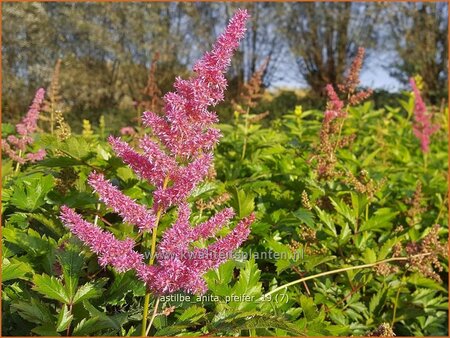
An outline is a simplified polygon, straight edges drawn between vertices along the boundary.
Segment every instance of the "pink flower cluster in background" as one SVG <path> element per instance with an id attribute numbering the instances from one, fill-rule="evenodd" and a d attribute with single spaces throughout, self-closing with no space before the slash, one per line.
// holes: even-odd
<path id="1" fill-rule="evenodd" d="M 356 106 L 372 95 L 373 90 L 369 88 L 365 90 L 357 90 L 360 83 L 360 74 L 366 49 L 359 47 L 356 56 L 347 74 L 343 83 L 337 85 L 338 91 L 346 97 L 346 102 L 340 99 L 332 84 L 328 84 L 325 88 L 328 100 L 327 103 L 327 107 L 324 114 L 324 123 L 328 123 L 337 118 L 344 118 L 348 116 L 347 111 L 344 107 L 346 103 L 349 106 Z"/>
<path id="2" fill-rule="evenodd" d="M 419 90 L 413 78 L 410 78 L 410 84 L 413 90 L 415 103 L 414 106 L 414 116 L 413 131 L 415 135 L 421 143 L 421 149 L 424 153 L 429 152 L 430 138 L 432 134 L 436 132 L 440 127 L 431 123 L 431 115 L 427 113 L 426 106 L 422 98 Z"/>
<path id="3" fill-rule="evenodd" d="M 238 10 L 223 33 L 218 39 L 211 52 L 206 53 L 194 66 L 195 75 L 186 81 L 178 77 L 175 82 L 175 92 L 169 92 L 164 97 L 166 115 L 161 116 L 149 111 L 143 113 L 143 123 L 152 129 L 153 137 L 146 135 L 141 138 L 139 143 L 140 151 L 134 149 L 120 138 L 110 137 L 109 141 L 116 154 L 135 171 L 140 178 L 146 180 L 156 188 L 153 194 L 153 210 L 148 209 L 132 200 L 115 187 L 101 174 L 92 173 L 89 178 L 89 183 L 99 195 L 102 201 L 121 216 L 123 220 L 137 226 L 140 231 L 151 231 L 159 219 L 171 206 L 178 207 L 178 217 L 172 227 L 165 232 L 157 249 L 156 265 L 147 265 L 144 261 L 143 255 L 133 250 L 135 243 L 130 239 L 121 242 L 111 234 L 84 220 L 70 208 L 65 207 L 61 208 L 61 218 L 68 228 L 97 254 L 102 265 L 111 265 L 119 271 L 135 270 L 138 277 L 144 281 L 153 293 L 164 294 L 183 290 L 194 293 L 202 293 L 206 291 L 206 285 L 201 276 L 208 270 L 216 267 L 227 259 L 230 253 L 241 245 L 249 235 L 249 228 L 254 219 L 254 214 L 241 220 L 229 234 L 206 247 L 193 249 L 190 244 L 200 239 L 211 238 L 235 216 L 233 210 L 227 208 L 206 221 L 192 228 L 189 221 L 190 210 L 186 200 L 196 186 L 205 179 L 213 162 L 213 149 L 221 136 L 220 131 L 212 126 L 218 122 L 217 114 L 208 110 L 208 106 L 213 106 L 223 100 L 227 82 L 224 75 L 231 61 L 232 56 L 245 32 L 245 24 L 249 16 L 245 10 Z"/>
<path id="4" fill-rule="evenodd" d="M 2 149 L 8 157 L 19 164 L 23 164 L 27 162 L 33 162 L 41 160 L 47 155 L 44 149 L 40 149 L 35 152 L 30 152 L 27 148 L 33 144 L 34 140 L 32 134 L 37 130 L 37 123 L 44 99 L 45 93 L 45 89 L 39 88 L 36 93 L 32 103 L 27 113 L 20 123 L 16 124 L 16 129 L 18 136 L 13 135 L 9 135 L 6 139 L 2 139 Z"/>

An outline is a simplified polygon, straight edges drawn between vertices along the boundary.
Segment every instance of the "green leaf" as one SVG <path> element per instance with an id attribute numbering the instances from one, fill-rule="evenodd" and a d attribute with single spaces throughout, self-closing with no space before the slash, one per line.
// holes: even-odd
<path id="1" fill-rule="evenodd" d="M 318 315 L 318 312 L 313 300 L 313 299 L 304 295 L 300 295 L 300 305 L 304 315 L 307 320 L 310 321 L 314 320 Z"/>
<path id="2" fill-rule="evenodd" d="M 391 221 L 395 216 L 398 212 L 392 212 L 390 208 L 381 208 L 376 211 L 374 216 L 373 216 L 363 223 L 360 229 L 361 232 L 370 230 L 373 231 L 381 231 L 392 226 L 392 222 Z"/>
<path id="3" fill-rule="evenodd" d="M 12 228 L 3 228 L 2 234 L 6 242 L 16 245 L 26 252 L 30 254 L 35 257 L 41 256 L 49 253 L 56 246 L 56 242 L 52 239 L 45 236 L 45 235 L 41 237 L 37 232 L 32 229 L 28 229 L 27 233 L 22 232 Z"/>
<path id="4" fill-rule="evenodd" d="M 239 279 L 236 283 L 233 288 L 233 294 L 238 295 L 254 296 L 256 297 L 261 294 L 261 289 L 262 285 L 259 281 L 260 276 L 261 272 L 256 264 L 254 259 L 249 259 L 251 260 L 246 261 L 244 267 L 240 269 Z"/>
<path id="5" fill-rule="evenodd" d="M 73 331 L 72 335 L 75 336 L 83 336 L 90 335 L 95 332 L 100 330 L 97 325 L 99 318 L 95 316 L 88 319 L 84 318 L 76 325 Z"/>
<path id="6" fill-rule="evenodd" d="M 330 215 L 323 211 L 319 208 L 316 205 L 316 210 L 321 221 L 325 224 L 327 229 L 330 230 L 327 232 L 333 235 L 333 237 L 337 237 L 337 233 L 336 228 L 332 219 Z"/>
<path id="7" fill-rule="evenodd" d="M 21 317 L 30 322 L 38 324 L 53 323 L 53 317 L 47 304 L 40 302 L 37 298 L 32 298 L 28 301 L 15 301 L 11 304 L 11 308 L 18 312 Z"/>
<path id="8" fill-rule="evenodd" d="M 310 271 L 317 266 L 324 263 L 335 259 L 337 257 L 333 256 L 326 256 L 318 255 L 316 256 L 309 256 L 304 259 L 305 267 L 304 269 L 307 271 Z"/>
<path id="9" fill-rule="evenodd" d="M 238 334 L 243 330 L 268 329 L 268 328 L 284 330 L 292 334 L 300 336 L 304 336 L 306 332 L 300 329 L 282 317 L 270 315 L 260 312 L 253 311 L 251 312 L 247 312 L 235 313 L 224 318 L 219 318 L 219 320 L 213 322 L 209 327 L 209 331 L 215 335 L 215 333 L 222 333 L 228 336 Z"/>
<path id="10" fill-rule="evenodd" d="M 10 201 L 12 205 L 13 205 L 20 209 L 30 211 L 34 211 L 45 203 L 45 197 L 49 191 L 51 191 L 55 184 L 53 176 L 34 175 L 25 179 L 19 180 L 16 185 Z"/>
<path id="11" fill-rule="evenodd" d="M 73 304 L 76 304 L 85 300 L 93 298 L 100 297 L 102 294 L 103 289 L 98 286 L 100 285 L 93 283 L 87 283 L 78 288 L 73 298 Z"/>
<path id="12" fill-rule="evenodd" d="M 377 291 L 372 297 L 369 304 L 369 311 L 371 315 L 372 318 L 377 318 L 378 315 L 383 307 L 385 303 L 388 288 L 384 287 L 382 289 Z"/>
<path id="13" fill-rule="evenodd" d="M 133 297 L 140 297 L 145 295 L 145 287 L 144 283 L 137 279 L 135 275 L 131 270 L 125 273 L 118 273 L 113 271 L 114 275 L 114 279 L 112 284 L 108 288 L 104 296 L 105 302 L 109 304 L 116 305 L 125 304 L 125 296 L 132 291 Z"/>
<path id="14" fill-rule="evenodd" d="M 56 167 L 60 168 L 71 167 L 78 165 L 82 165 L 84 163 L 83 162 L 77 159 L 70 157 L 53 157 L 51 158 L 47 158 L 37 163 L 40 166 L 48 167 L 51 168 Z"/>
<path id="15" fill-rule="evenodd" d="M 65 151 L 70 157 L 77 159 L 86 159 L 90 156 L 91 152 L 91 147 L 82 136 L 72 136 L 64 141 L 61 145 L 61 150 Z"/>
<path id="16" fill-rule="evenodd" d="M 272 239 L 268 240 L 268 246 L 273 252 L 277 254 L 278 258 L 276 256 L 275 264 L 277 267 L 277 274 L 279 274 L 283 271 L 291 267 L 294 262 L 293 261 L 294 255 L 290 248 L 288 246 L 281 243 Z"/>
<path id="17" fill-rule="evenodd" d="M 57 254 L 58 260 L 62 268 L 64 279 L 65 286 L 68 295 L 71 300 L 74 297 L 78 284 L 79 277 L 84 260 L 79 251 L 74 245 L 66 246 L 65 250 Z"/>
<path id="18" fill-rule="evenodd" d="M 46 215 L 39 213 L 34 212 L 32 213 L 28 213 L 27 216 L 39 222 L 44 225 L 48 229 L 54 233 L 57 237 L 61 237 L 66 233 L 66 229 L 62 226 L 60 222 L 55 221 L 55 219 Z"/>
<path id="19" fill-rule="evenodd" d="M 205 308 L 194 305 L 192 306 L 191 306 L 182 313 L 178 319 L 178 322 L 185 322 L 194 323 L 205 316 L 206 312 Z"/>
<path id="20" fill-rule="evenodd" d="M 2 283 L 14 279 L 19 279 L 30 280 L 29 274 L 33 272 L 33 270 L 30 264 L 25 262 L 19 261 L 15 259 L 11 262 L 11 261 L 3 257 L 2 272 Z"/>
<path id="21" fill-rule="evenodd" d="M 377 257 L 375 252 L 374 250 L 370 248 L 366 248 L 363 255 L 364 261 L 364 263 L 369 264 L 374 263 L 377 261 Z"/>
<path id="22" fill-rule="evenodd" d="M 44 275 L 35 275 L 33 278 L 33 283 L 36 285 L 32 288 L 46 297 L 50 299 L 56 300 L 62 303 L 66 304 L 70 304 L 70 298 L 67 293 L 65 288 L 61 282 L 54 277 L 43 274 Z"/>
<path id="23" fill-rule="evenodd" d="M 109 329 L 120 330 L 123 325 L 127 322 L 128 318 L 128 313 L 120 313 L 115 315 L 109 316 L 105 313 L 98 310 L 86 300 L 82 302 L 84 307 L 92 317 L 97 317 L 98 319 L 96 323 L 96 331 L 104 329 Z"/>
<path id="24" fill-rule="evenodd" d="M 439 290 L 443 292 L 447 292 L 447 289 L 433 279 L 427 278 L 418 274 L 414 274 L 408 278 L 407 281 L 408 283 L 412 284 L 417 287 L 421 287 L 434 290 Z"/>
<path id="25" fill-rule="evenodd" d="M 69 326 L 73 318 L 73 316 L 66 305 L 65 304 L 61 310 L 60 309 L 56 326 L 56 331 L 59 332 L 66 330 Z"/>
<path id="26" fill-rule="evenodd" d="M 55 324 L 51 323 L 47 324 L 33 328 L 31 331 L 36 334 L 42 336 L 60 336 L 56 330 L 55 331 L 54 325 Z"/>
<path id="27" fill-rule="evenodd" d="M 254 196 L 251 194 L 247 194 L 243 191 L 242 190 L 238 191 L 236 187 L 233 192 L 233 197 L 230 203 L 236 212 L 238 217 L 241 218 L 248 216 L 254 209 Z"/>
<path id="28" fill-rule="evenodd" d="M 351 224 L 355 225 L 356 221 L 353 210 L 344 202 L 341 200 L 334 200 L 334 199 L 330 197 L 330 199 L 337 212 L 351 222 Z"/>
<path id="29" fill-rule="evenodd" d="M 302 208 L 299 209 L 293 213 L 295 217 L 296 217 L 303 222 L 312 229 L 314 226 L 314 216 L 312 212 L 306 209 Z"/>
<path id="30" fill-rule="evenodd" d="M 379 147 L 381 148 L 378 148 L 374 151 L 365 157 L 361 165 L 362 168 L 367 168 L 372 162 L 375 157 L 383 148 Z"/>

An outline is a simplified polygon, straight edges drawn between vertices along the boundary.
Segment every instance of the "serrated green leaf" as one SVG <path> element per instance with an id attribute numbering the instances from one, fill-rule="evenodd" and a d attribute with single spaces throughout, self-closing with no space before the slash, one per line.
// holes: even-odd
<path id="1" fill-rule="evenodd" d="M 44 236 L 41 237 L 36 231 L 32 229 L 28 229 L 27 233 L 19 231 L 15 229 L 11 228 L 3 228 L 2 234 L 6 242 L 8 242 L 16 245 L 26 252 L 36 257 L 44 255 L 48 253 L 56 246 L 56 242 L 53 240 Z"/>
<path id="2" fill-rule="evenodd" d="M 63 284 L 57 278 L 43 274 L 44 275 L 34 275 L 33 280 L 34 285 L 33 289 L 43 295 L 47 298 L 55 300 L 65 304 L 70 304 L 70 298 Z"/>
<path id="3" fill-rule="evenodd" d="M 369 305 L 369 311 L 372 316 L 372 318 L 376 318 L 376 317 L 380 312 L 385 302 L 387 294 L 387 288 L 383 287 L 383 288 L 374 294 L 371 299 Z"/>
<path id="4" fill-rule="evenodd" d="M 265 329 L 270 328 L 274 329 L 276 328 L 284 330 L 292 334 L 300 336 L 304 336 L 305 332 L 283 318 L 279 316 L 274 316 L 259 312 L 254 311 L 250 312 L 244 312 L 233 314 L 210 324 L 210 330 L 213 334 L 218 333 L 222 333 L 229 336 L 229 332 L 236 334 L 243 330 Z"/>
<path id="5" fill-rule="evenodd" d="M 87 283 L 78 288 L 73 298 L 73 304 L 76 304 L 88 299 L 99 297 L 103 294 L 102 293 L 103 289 L 98 285 L 93 283 Z"/>
<path id="6" fill-rule="evenodd" d="M 330 215 L 326 213 L 316 206 L 317 207 L 315 207 L 318 214 L 320 220 L 325 224 L 327 229 L 329 230 L 328 232 L 334 236 L 332 237 L 337 237 L 337 233 L 335 225 Z"/>
<path id="7" fill-rule="evenodd" d="M 105 313 L 98 310 L 86 300 L 82 302 L 84 307 L 92 317 L 97 317 L 98 319 L 96 325 L 96 330 L 109 329 L 120 330 L 122 326 L 128 321 L 128 313 L 121 313 L 109 316 Z"/>
<path id="8" fill-rule="evenodd" d="M 381 231 L 392 226 L 392 222 L 391 221 L 395 216 L 398 212 L 393 212 L 388 208 L 381 208 L 376 211 L 374 216 L 370 217 L 368 220 L 363 223 L 359 231 Z"/>
<path id="9" fill-rule="evenodd" d="M 10 200 L 11 204 L 15 206 L 20 209 L 28 211 L 34 211 L 45 203 L 44 199 L 48 192 L 51 191 L 55 184 L 53 176 L 47 175 L 46 176 L 40 175 L 34 175 L 34 176 L 23 179 L 17 182 L 13 193 Z"/>
<path id="10" fill-rule="evenodd" d="M 69 326 L 73 318 L 73 316 L 66 305 L 65 304 L 61 310 L 60 309 L 56 326 L 56 331 L 59 332 L 66 330 Z"/>
<path id="11" fill-rule="evenodd" d="M 306 209 L 302 208 L 299 209 L 293 213 L 295 216 L 296 217 L 304 223 L 311 228 L 315 227 L 314 226 L 314 216 L 312 212 Z"/>
<path id="12" fill-rule="evenodd" d="M 206 312 L 205 308 L 194 305 L 192 306 L 191 306 L 182 313 L 178 319 L 179 323 L 187 321 L 191 323 L 197 322 L 199 319 L 205 316 Z"/>
<path id="13" fill-rule="evenodd" d="M 26 276 L 34 272 L 30 264 L 25 262 L 15 260 L 11 261 L 3 257 L 2 270 L 2 283 L 14 279 L 19 279 L 30 280 L 32 277 Z"/>
<path id="14" fill-rule="evenodd" d="M 312 298 L 308 297 L 304 295 L 300 295 L 300 305 L 304 315 L 307 320 L 310 321 L 314 320 L 317 317 L 318 313 L 317 309 Z"/>
<path id="15" fill-rule="evenodd" d="M 37 299 L 33 298 L 28 301 L 15 301 L 11 304 L 11 308 L 18 312 L 24 319 L 30 322 L 38 324 L 53 323 L 53 317 L 47 304 L 43 303 Z"/>
<path id="16" fill-rule="evenodd" d="M 82 266 L 83 266 L 84 260 L 79 251 L 76 247 L 71 246 L 67 246 L 64 251 L 62 251 L 57 254 L 57 258 L 62 268 L 64 278 L 64 282 L 67 293 L 70 299 L 74 297 L 76 290 L 78 286 L 78 282 Z"/>
<path id="17" fill-rule="evenodd" d="M 99 318 L 95 316 L 88 319 L 84 318 L 76 325 L 73 331 L 72 335 L 75 336 L 83 336 L 90 335 L 100 330 L 97 325 L 97 323 L 99 320 Z"/>
<path id="18" fill-rule="evenodd" d="M 241 218 L 248 216 L 254 209 L 254 196 L 236 188 L 235 188 L 233 192 L 233 197 L 231 201 L 232 206 L 236 212 L 238 217 Z"/>

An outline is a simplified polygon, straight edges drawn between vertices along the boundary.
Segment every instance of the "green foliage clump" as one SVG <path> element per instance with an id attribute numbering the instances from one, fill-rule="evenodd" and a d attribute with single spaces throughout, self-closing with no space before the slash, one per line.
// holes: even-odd
<path id="1" fill-rule="evenodd" d="M 448 302 L 447 258 L 438 254 L 444 247 L 441 240 L 448 237 L 447 183 L 447 119 L 445 114 L 436 116 L 441 128 L 432 138 L 430 154 L 423 155 L 411 129 L 413 99 L 409 94 L 399 105 L 375 108 L 371 101 L 351 108 L 342 129 L 342 138 L 352 135 L 353 142 L 336 149 L 334 176 L 322 179 L 317 173 L 317 164 L 312 157 L 317 152 L 323 113 L 318 110 L 304 110 L 300 106 L 269 121 L 250 110 L 243 114 L 236 113 L 233 124 L 219 125 L 224 136 L 216 152 L 215 170 L 204 184 L 196 190 L 190 201 L 194 206 L 193 217 L 199 221 L 227 205 L 233 206 L 240 218 L 255 210 L 258 219 L 252 227 L 250 238 L 231 260 L 204 275 L 210 291 L 203 297 L 178 293 L 160 299 L 160 311 L 155 316 L 150 335 L 250 335 L 254 336 L 321 335 L 376 335 L 381 332 L 398 335 L 448 335 Z M 131 272 L 120 274 L 109 268 L 100 268 L 94 254 L 68 233 L 57 216 L 62 205 L 83 210 L 84 215 L 121 238 L 138 236 L 135 230 L 102 205 L 85 182 L 91 170 L 108 172 L 123 192 L 141 203 L 146 203 L 152 187 L 134 176 L 131 170 L 115 157 L 106 140 L 107 119 L 102 118 L 98 131 L 85 123 L 84 135 L 73 134 L 64 139 L 41 133 L 38 143 L 47 150 L 48 156 L 43 161 L 22 166 L 20 172 L 14 172 L 9 159 L 2 160 L 2 220 L 3 224 L 2 305 L 3 335 L 139 335 L 145 287 Z M 123 136 L 136 143 L 136 135 Z"/>

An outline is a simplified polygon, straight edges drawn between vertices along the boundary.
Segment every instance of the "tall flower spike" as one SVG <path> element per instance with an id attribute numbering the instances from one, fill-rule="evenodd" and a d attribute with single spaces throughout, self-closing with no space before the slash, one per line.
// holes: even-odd
<path id="1" fill-rule="evenodd" d="M 16 131 L 20 136 L 9 135 L 7 139 L 2 139 L 2 149 L 12 160 L 20 164 L 23 164 L 27 162 L 35 162 L 41 160 L 46 156 L 46 152 L 43 148 L 34 153 L 27 151 L 27 146 L 32 145 L 34 140 L 31 136 L 37 129 L 37 123 L 42 106 L 44 101 L 45 89 L 39 88 L 36 93 L 32 103 L 27 113 L 21 121 L 21 122 L 16 125 Z"/>
<path id="2" fill-rule="evenodd" d="M 148 210 L 142 205 L 138 204 L 115 187 L 107 180 L 102 176 L 104 175 L 93 172 L 89 177 L 88 182 L 95 191 L 99 194 L 101 201 L 102 201 L 120 215 L 128 223 L 134 224 L 142 231 L 149 230 L 153 228 L 155 224 L 155 217 L 152 211 Z"/>
<path id="3" fill-rule="evenodd" d="M 122 272 L 138 268 L 143 262 L 143 255 L 133 250 L 135 244 L 133 240 L 129 239 L 125 240 L 119 240 L 111 233 L 107 232 L 96 226 L 86 221 L 72 209 L 62 205 L 60 218 L 63 222 L 71 231 L 75 235 L 88 246 L 92 251 L 98 255 L 100 265 L 104 266 L 109 265 L 113 266 L 117 271 Z"/>
<path id="4" fill-rule="evenodd" d="M 232 55 L 239 43 L 245 32 L 245 24 L 249 16 L 245 10 L 238 10 L 223 34 L 218 39 L 211 52 L 209 52 L 194 65 L 195 76 L 187 81 L 177 77 L 175 85 L 176 92 L 164 95 L 166 118 L 160 117 L 151 112 L 145 112 L 143 116 L 144 123 L 151 128 L 155 134 L 173 155 L 190 158 L 202 151 L 209 151 L 217 142 L 220 136 L 219 131 L 210 125 L 217 121 L 217 116 L 207 110 L 208 106 L 213 106 L 223 100 L 226 83 L 224 73 L 230 64 Z"/>
<path id="5" fill-rule="evenodd" d="M 427 113 L 426 106 L 422 98 L 419 90 L 413 78 L 410 78 L 410 84 L 413 90 L 415 103 L 414 106 L 414 116 L 413 131 L 415 135 L 421 143 L 421 149 L 424 153 L 429 152 L 430 137 L 439 129 L 439 125 L 435 125 L 431 123 L 431 115 Z"/>
<path id="6" fill-rule="evenodd" d="M 347 113 L 343 110 L 344 106 L 344 101 L 340 100 L 332 85 L 328 84 L 326 87 L 326 90 L 328 98 L 327 109 L 325 112 L 325 122 L 329 122 L 338 117 L 346 117 Z"/>
<path id="7" fill-rule="evenodd" d="M 194 65 L 195 76 L 189 80 L 175 79 L 175 91 L 164 96 L 166 116 L 160 116 L 150 112 L 144 112 L 143 117 L 144 124 L 152 128 L 154 139 L 147 136 L 141 137 L 139 146 L 143 152 L 138 152 L 118 138 L 110 137 L 109 141 L 117 155 L 136 172 L 139 177 L 148 181 L 156 187 L 153 196 L 153 208 L 159 216 L 171 206 L 178 206 L 178 218 L 171 228 L 165 232 L 157 249 L 156 265 L 147 265 L 143 263 L 142 255 L 132 250 L 134 244 L 132 240 L 119 241 L 112 235 L 85 221 L 71 209 L 64 206 L 61 210 L 61 218 L 71 231 L 98 254 L 101 265 L 110 264 L 119 271 L 135 270 L 138 278 L 145 282 L 149 290 L 156 294 L 166 294 L 181 290 L 194 293 L 204 293 L 207 285 L 201 276 L 209 269 L 215 267 L 227 259 L 229 254 L 247 238 L 254 216 L 250 216 L 239 223 L 230 234 L 204 249 L 191 249 L 190 244 L 198 240 L 210 238 L 234 216 L 233 209 L 225 209 L 207 221 L 193 227 L 189 224 L 190 210 L 186 200 L 192 191 L 206 176 L 213 163 L 212 149 L 217 143 L 221 135 L 212 125 L 218 121 L 217 115 L 207 110 L 208 106 L 213 106 L 222 100 L 227 83 L 224 74 L 230 63 L 232 55 L 245 31 L 245 23 L 249 16 L 246 11 L 238 10 L 223 34 L 219 38 L 211 51 Z M 135 224 L 141 229 L 148 228 L 148 224 L 153 224 L 154 217 L 152 212 L 124 195 L 101 175 L 94 173 L 89 177 L 89 183 L 99 194 L 101 199 L 123 217 L 125 221 Z M 207 255 L 204 259 L 198 255 Z"/>
<path id="8" fill-rule="evenodd" d="M 44 100 L 45 90 L 41 87 L 36 93 L 32 104 L 29 109 L 27 114 L 20 123 L 16 125 L 17 132 L 21 135 L 25 136 L 31 134 L 35 132 L 37 127 L 37 121 L 39 117 L 40 110 Z"/>
<path id="9" fill-rule="evenodd" d="M 163 185 L 164 178 L 158 170 L 155 170 L 155 167 L 149 159 L 141 154 L 138 153 L 134 150 L 125 142 L 117 138 L 110 136 L 108 140 L 116 154 L 127 164 L 128 164 L 139 177 L 148 181 L 152 184 L 158 187 Z"/>

